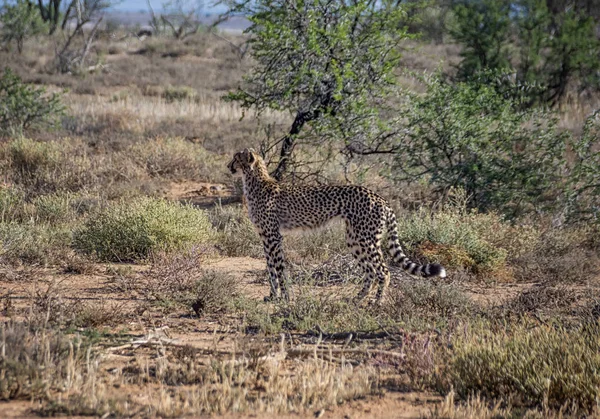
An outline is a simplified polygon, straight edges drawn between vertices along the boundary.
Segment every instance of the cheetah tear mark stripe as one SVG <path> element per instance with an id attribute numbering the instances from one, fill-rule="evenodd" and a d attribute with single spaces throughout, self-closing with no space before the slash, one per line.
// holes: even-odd
<path id="1" fill-rule="evenodd" d="M 403 251 L 399 241 L 397 227 L 397 221 L 394 212 L 388 208 L 387 225 L 389 240 L 389 245 L 388 250 L 394 262 L 402 267 L 407 272 L 412 275 L 424 277 L 433 277 L 437 276 L 441 278 L 446 278 L 446 273 L 445 268 L 439 264 L 435 263 L 430 263 L 423 265 L 418 264 L 410 260 Z"/>

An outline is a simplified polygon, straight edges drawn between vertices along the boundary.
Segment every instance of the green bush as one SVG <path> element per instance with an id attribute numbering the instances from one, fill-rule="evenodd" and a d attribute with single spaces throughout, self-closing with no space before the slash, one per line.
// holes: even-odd
<path id="1" fill-rule="evenodd" d="M 515 72 L 518 83 L 532 83 L 539 88 L 529 91 L 528 106 L 537 103 L 539 99 L 556 105 L 571 89 L 581 91 L 587 88 L 597 88 L 599 84 L 598 73 L 600 66 L 600 42 L 596 36 L 597 18 L 590 16 L 590 10 L 582 5 L 573 4 L 567 8 L 553 7 L 550 3 L 539 0 L 519 0 L 513 3 L 502 0 L 486 0 L 477 2 L 459 1 L 454 6 L 455 21 L 449 32 L 455 41 L 462 45 L 462 60 L 459 64 L 459 75 L 464 81 L 476 77 L 479 71 L 488 69 Z"/>
<path id="2" fill-rule="evenodd" d="M 189 206 L 160 199 L 155 199 L 143 197 L 134 199 L 130 202 L 122 201 L 111 205 L 90 216 L 81 228 L 76 229 L 73 234 L 73 247 L 80 251 L 97 256 L 100 260 L 113 261 L 135 261 L 146 257 L 156 250 L 170 251 L 185 248 L 198 243 L 205 243 L 211 240 L 213 236 L 213 232 L 206 214 L 202 211 Z"/>
<path id="3" fill-rule="evenodd" d="M 47 25 L 45 25 L 39 12 L 39 8 L 34 6 L 30 1 L 18 0 L 13 4 L 4 2 L 4 5 L 0 11 L 1 35 L 2 41 L 8 44 L 14 41 L 16 43 L 18 52 L 22 53 L 24 41 L 29 38 L 39 34 L 47 30 Z"/>
<path id="4" fill-rule="evenodd" d="M 541 110 L 522 110 L 518 100 L 504 94 L 495 87 L 486 82 L 493 74 L 478 80 L 453 84 L 438 75 L 424 78 L 427 90 L 424 95 L 411 94 L 401 114 L 406 122 L 406 133 L 401 147 L 396 155 L 392 175 L 401 181 L 422 182 L 425 178 L 440 195 L 450 188 L 459 186 L 467 192 L 472 206 L 484 210 L 497 210 L 511 216 L 517 216 L 525 212 L 551 208 L 555 205 L 566 168 L 565 151 L 568 133 L 558 131 L 555 120 L 552 115 Z"/>
<path id="5" fill-rule="evenodd" d="M 454 40 L 463 45 L 461 53 L 463 59 L 459 66 L 459 74 L 463 79 L 467 79 L 480 70 L 487 69 L 504 69 L 509 66 L 508 43 L 510 32 L 510 4 L 502 0 L 485 0 L 476 2 L 457 2 L 453 9 L 454 15 L 454 25 L 450 28 L 450 33 Z"/>
<path id="6" fill-rule="evenodd" d="M 581 137 L 573 143 L 573 149 L 575 156 L 575 163 L 571 171 L 568 184 L 566 188 L 567 194 L 567 211 L 570 221 L 593 221 L 600 224 L 600 182 L 597 181 L 600 177 L 600 151 L 597 146 L 598 138 L 600 138 L 600 108 L 590 115 L 586 120 Z"/>
<path id="7" fill-rule="evenodd" d="M 508 330 L 493 330 L 487 325 L 476 326 L 454 335 L 448 372 L 450 383 L 458 394 L 465 398 L 475 394 L 497 400 L 512 398 L 513 402 L 543 407 L 591 410 L 596 407 L 600 396 L 600 327 L 597 323 L 583 327 L 571 329 L 553 325 L 543 325 L 532 328 L 527 325 L 520 325 Z"/>
<path id="8" fill-rule="evenodd" d="M 437 211 L 422 209 L 398 218 L 398 231 L 400 240 L 415 257 L 423 255 L 430 260 L 437 261 L 450 268 L 460 268 L 470 270 L 476 274 L 485 275 L 501 275 L 505 272 L 508 257 L 515 258 L 532 250 L 539 241 L 539 233 L 527 226 L 513 226 L 505 221 L 502 216 L 494 213 L 481 213 L 475 210 L 468 210 L 463 191 L 457 191 L 454 200 L 449 201 L 444 207 Z"/>
<path id="9" fill-rule="evenodd" d="M 25 129 L 33 127 L 46 127 L 55 125 L 59 117 L 64 114 L 65 108 L 61 101 L 62 95 L 58 93 L 46 94 L 46 89 L 42 87 L 36 87 L 23 83 L 20 78 L 16 75 L 7 67 L 0 79 L 0 130 L 7 132 L 21 132 Z"/>

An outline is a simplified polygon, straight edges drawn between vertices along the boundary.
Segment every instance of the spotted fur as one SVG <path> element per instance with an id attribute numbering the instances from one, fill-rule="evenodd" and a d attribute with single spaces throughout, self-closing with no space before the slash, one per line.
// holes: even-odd
<path id="1" fill-rule="evenodd" d="M 385 264 L 382 249 L 382 239 L 384 232 L 388 233 L 388 250 L 394 262 L 400 265 L 410 274 L 423 277 L 446 276 L 445 268 L 438 264 L 421 265 L 411 261 L 404 253 L 399 242 L 395 215 L 385 200 L 366 188 L 354 185 L 328 186 L 296 186 L 280 184 L 271 177 L 262 158 L 250 148 L 235 154 L 228 167 L 233 174 L 242 172 L 244 192 L 251 221 L 255 225 L 262 240 L 266 258 L 271 290 L 271 298 L 277 298 L 281 295 L 285 300 L 289 299 L 285 276 L 282 231 L 296 229 L 310 229 L 318 227 L 337 217 L 343 218 L 346 225 L 346 241 L 355 259 L 365 274 L 364 286 L 357 297 L 358 302 L 363 300 L 370 292 L 374 282 L 378 282 L 376 300 L 380 301 L 390 281 L 390 274 Z"/>

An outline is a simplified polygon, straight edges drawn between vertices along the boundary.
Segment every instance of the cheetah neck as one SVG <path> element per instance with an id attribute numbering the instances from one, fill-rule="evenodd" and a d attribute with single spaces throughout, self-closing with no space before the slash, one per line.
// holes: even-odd
<path id="1" fill-rule="evenodd" d="M 265 164 L 260 160 L 254 167 L 245 169 L 243 172 L 243 178 L 244 194 L 247 200 L 252 201 L 258 191 L 259 191 L 268 185 L 272 185 L 278 183 L 269 174 Z"/>

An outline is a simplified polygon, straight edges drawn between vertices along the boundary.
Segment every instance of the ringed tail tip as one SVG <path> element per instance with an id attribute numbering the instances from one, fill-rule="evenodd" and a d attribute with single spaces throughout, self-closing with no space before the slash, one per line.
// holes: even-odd
<path id="1" fill-rule="evenodd" d="M 436 276 L 441 278 L 445 278 L 447 275 L 445 268 L 441 265 L 437 263 L 433 263 L 428 265 L 426 271 L 429 274 L 426 276 Z"/>

